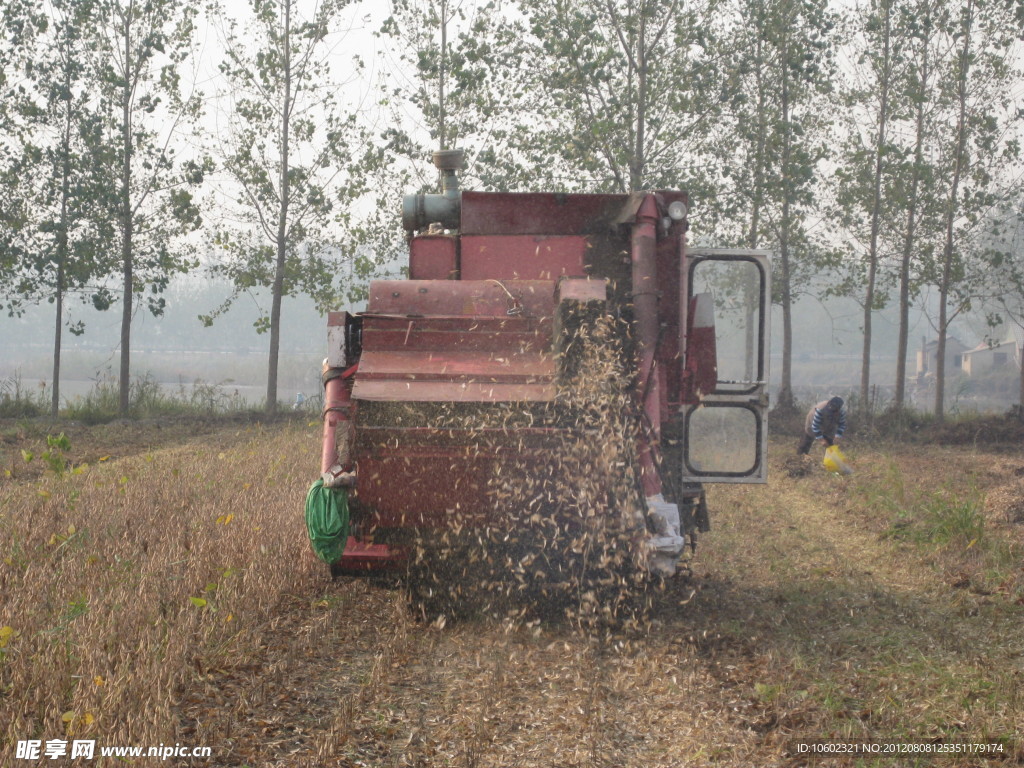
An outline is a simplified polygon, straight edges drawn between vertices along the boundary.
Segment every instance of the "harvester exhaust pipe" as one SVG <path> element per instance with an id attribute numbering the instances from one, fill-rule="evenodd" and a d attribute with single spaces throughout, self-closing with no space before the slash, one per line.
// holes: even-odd
<path id="1" fill-rule="evenodd" d="M 457 229 L 460 223 L 461 207 L 461 194 L 457 172 L 465 168 L 465 155 L 462 149 L 437 151 L 433 153 L 433 162 L 441 173 L 442 193 L 408 195 L 403 198 L 403 211 L 402 216 L 403 226 L 408 232 L 422 230 L 434 223 L 439 223 L 444 229 Z"/>

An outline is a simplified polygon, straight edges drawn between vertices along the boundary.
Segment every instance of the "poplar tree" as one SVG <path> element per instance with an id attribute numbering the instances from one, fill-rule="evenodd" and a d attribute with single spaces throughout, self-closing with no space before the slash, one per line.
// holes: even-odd
<path id="1" fill-rule="evenodd" d="M 723 55 L 717 40 L 722 28 L 717 1 L 710 0 L 684 4 L 679 0 L 520 0 L 519 5 L 530 27 L 532 47 L 527 60 L 526 87 L 536 105 L 531 117 L 536 130 L 528 133 L 519 152 L 545 158 L 536 171 L 561 187 L 595 191 L 629 192 L 645 188 L 693 187 L 703 181 L 695 163 L 718 113 L 723 95 Z"/>
<path id="2" fill-rule="evenodd" d="M 867 415 L 869 401 L 873 313 L 884 305 L 886 298 L 881 283 L 885 280 L 881 270 L 887 246 L 884 210 L 892 200 L 891 187 L 893 149 L 890 141 L 896 101 L 901 95 L 895 93 L 901 73 L 899 66 L 903 59 L 902 42 L 894 22 L 894 0 L 872 0 L 853 20 L 853 40 L 849 47 L 857 50 L 844 101 L 847 108 L 845 126 L 846 136 L 837 175 L 839 182 L 839 215 L 860 257 L 850 269 L 861 284 L 862 344 L 860 387 L 861 404 Z"/>
<path id="3" fill-rule="evenodd" d="M 46 19 L 37 3 L 32 0 L 0 0 L 0 16 L 3 20 L 0 30 L 0 308 L 12 315 L 20 312 L 23 288 L 19 276 L 29 234 L 29 205 L 25 181 L 23 144 L 27 127 L 25 112 L 30 104 L 29 84 L 33 53 L 37 38 L 45 29 Z"/>
<path id="4" fill-rule="evenodd" d="M 162 294 L 173 275 L 195 267 L 197 263 L 184 237 L 201 226 L 200 210 L 192 195 L 208 168 L 197 152 L 183 158 L 178 156 L 186 129 L 198 118 L 201 108 L 200 94 L 183 86 L 181 72 L 192 52 L 197 7 L 172 0 L 101 0 L 99 32 L 103 57 L 101 103 L 110 151 L 107 173 L 116 180 L 116 190 L 106 202 L 111 220 L 115 222 L 122 302 L 120 342 L 119 409 L 123 417 L 130 413 L 130 362 L 132 317 L 142 300 L 154 317 L 162 314 L 165 304 Z M 107 303 L 101 299 L 97 303 L 100 309 Z"/>
<path id="5" fill-rule="evenodd" d="M 381 133 L 381 149 L 370 166 L 384 195 L 379 210 L 397 213 L 394 202 L 403 192 L 436 190 L 437 180 L 429 161 L 432 150 L 463 148 L 467 154 L 463 183 L 488 189 L 506 190 L 536 188 L 536 151 L 524 157 L 512 148 L 522 146 L 522 136 L 532 134 L 524 117 L 529 113 L 533 94 L 523 83 L 522 71 L 528 60 L 524 31 L 519 23 L 506 17 L 494 1 L 474 2 L 449 0 L 394 0 L 380 31 L 386 67 L 381 87 L 386 126 Z"/>
<path id="6" fill-rule="evenodd" d="M 938 7 L 934 0 L 873 0 L 853 12 L 850 37 L 844 48 L 853 62 L 843 77 L 844 111 L 842 151 L 836 175 L 837 202 L 835 219 L 845 235 L 855 258 L 845 261 L 843 281 L 832 288 L 833 293 L 857 297 L 861 304 L 863 337 L 860 392 L 865 404 L 869 398 L 873 315 L 887 303 L 889 290 L 895 287 L 898 295 L 897 371 L 891 410 L 900 411 L 904 405 L 910 304 L 919 293 L 921 266 L 933 249 L 937 220 L 935 173 L 924 157 L 935 136 L 934 18 Z"/>
<path id="7" fill-rule="evenodd" d="M 358 257 L 352 245 L 340 245 L 331 224 L 334 220 L 343 226 L 350 223 L 349 203 L 365 192 L 365 180 L 348 172 L 352 165 L 351 149 L 361 137 L 353 111 L 346 111 L 336 98 L 345 78 L 354 70 L 332 71 L 332 54 L 339 38 L 338 23 L 349 0 L 323 0 L 318 3 L 301 3 L 296 0 L 251 0 L 252 22 L 241 25 L 218 12 L 225 27 L 227 57 L 221 66 L 231 107 L 220 130 L 218 151 L 227 177 L 222 196 L 237 226 L 218 228 L 214 241 L 221 258 L 214 271 L 231 279 L 236 293 L 216 311 L 201 318 L 208 324 L 229 306 L 239 292 L 259 288 L 270 288 L 271 310 L 257 321 L 256 331 L 269 333 L 266 408 L 271 413 L 278 408 L 278 371 L 281 342 L 282 298 L 302 292 L 312 296 L 321 310 L 333 307 L 339 294 L 333 282 L 342 265 Z M 358 59 L 346 61 L 345 67 L 362 68 Z"/>
<path id="8" fill-rule="evenodd" d="M 898 247 L 898 272 L 899 318 L 895 388 L 892 409 L 898 413 L 905 408 L 911 301 L 918 296 L 923 283 L 923 265 L 933 258 L 941 208 L 938 192 L 940 185 L 936 182 L 939 172 L 928 157 L 935 130 L 933 100 L 937 77 L 936 62 L 942 54 L 937 50 L 936 20 L 945 4 L 943 0 L 915 0 L 899 7 L 902 28 L 906 30 L 905 56 L 907 60 L 906 87 L 903 99 L 907 107 L 901 118 L 904 139 L 895 141 L 893 182 L 895 239 Z"/>
<path id="9" fill-rule="evenodd" d="M 107 246 L 114 238 L 114 227 L 101 202 L 113 196 L 112 177 L 105 172 L 111 148 L 106 142 L 95 95 L 99 73 L 97 41 L 94 36 L 98 6 L 89 0 L 50 0 L 47 8 L 48 30 L 38 46 L 30 70 L 32 95 L 24 111 L 29 130 L 18 165 L 27 182 L 29 222 L 34 234 L 21 262 L 20 289 L 24 300 L 47 301 L 55 307 L 51 404 L 51 415 L 57 417 L 60 399 L 62 335 L 65 326 L 76 336 L 85 330 L 82 321 L 72 323 L 65 317 L 68 294 L 77 293 L 80 299 L 94 298 L 101 306 L 107 302 L 107 293 L 95 284 L 117 267 Z"/>
<path id="10" fill-rule="evenodd" d="M 799 291 L 807 287 L 815 273 L 835 263 L 835 253 L 810 231 L 809 220 L 818 207 L 818 164 L 828 156 L 829 116 L 824 97 L 830 92 L 834 68 L 834 19 L 824 0 L 739 0 L 734 7 L 734 25 L 729 36 L 730 65 L 727 107 L 711 145 L 715 151 L 721 190 L 714 202 L 716 231 L 720 240 L 753 248 L 768 248 L 777 252 L 773 282 L 775 302 L 781 305 L 783 339 L 781 381 L 775 408 L 785 411 L 795 407 L 792 385 L 793 305 Z"/>
<path id="11" fill-rule="evenodd" d="M 941 244 L 934 261 L 926 266 L 928 279 L 938 290 L 938 303 L 934 414 L 939 421 L 945 417 L 945 365 L 947 334 L 950 324 L 959 314 L 970 309 L 978 281 L 984 279 L 984 264 L 979 262 L 979 223 L 998 200 L 1006 179 L 1003 173 L 1019 159 L 1019 145 L 1007 125 L 1017 117 L 1012 84 L 1019 81 L 1020 73 L 1016 63 L 1019 30 L 1014 24 L 1013 10 L 1003 3 L 990 0 L 964 0 L 946 9 L 939 19 L 939 31 L 950 45 L 937 97 L 940 114 L 937 121 L 934 150 L 938 160 L 943 203 Z"/>

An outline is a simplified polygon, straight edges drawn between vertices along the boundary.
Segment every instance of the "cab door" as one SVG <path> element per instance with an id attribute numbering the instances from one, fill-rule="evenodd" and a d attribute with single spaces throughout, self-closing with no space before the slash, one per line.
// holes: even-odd
<path id="1" fill-rule="evenodd" d="M 684 336 L 686 355 L 699 362 L 697 375 L 706 382 L 694 402 L 682 406 L 683 433 L 682 474 L 684 482 L 764 483 L 767 479 L 767 427 L 771 253 L 761 250 L 695 248 L 686 251 L 681 288 L 686 307 L 691 307 Z M 712 335 L 709 324 L 713 326 L 713 343 L 707 341 Z"/>

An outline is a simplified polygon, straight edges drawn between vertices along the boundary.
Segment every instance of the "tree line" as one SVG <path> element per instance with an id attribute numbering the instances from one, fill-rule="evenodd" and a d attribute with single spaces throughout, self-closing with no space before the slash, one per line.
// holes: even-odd
<path id="1" fill-rule="evenodd" d="M 276 409 L 282 297 L 305 293 L 323 309 L 359 295 L 367 278 L 403 248 L 396 203 L 402 193 L 436 186 L 427 159 L 432 149 L 462 147 L 469 153 L 465 185 L 476 189 L 626 192 L 648 188 L 682 188 L 691 192 L 691 239 L 703 245 L 767 248 L 775 252 L 774 301 L 781 307 L 783 351 L 778 408 L 793 408 L 793 305 L 803 295 L 855 297 L 864 312 L 860 394 L 870 392 L 873 313 L 893 301 L 899 308 L 899 350 L 892 408 L 904 408 L 910 309 L 926 295 L 934 297 L 933 327 L 938 343 L 934 412 L 942 418 L 947 330 L 960 314 L 982 310 L 996 322 L 1024 322 L 1024 260 L 1018 247 L 1020 198 L 1021 40 L 1024 18 L 1022 0 L 690 0 L 392 0 L 386 8 L 351 0 L 258 0 L 202 7 L 173 0 L 0 0 L 5 25 L 0 50 L 0 302 L 9 314 L 43 300 L 54 305 L 53 411 L 58 407 L 62 334 L 86 332 L 68 305 L 76 300 L 121 310 L 120 371 L 121 410 L 128 412 L 132 320 L 138 311 L 163 312 L 166 288 L 177 273 L 207 270 L 230 281 L 232 293 L 199 320 L 210 325 L 243 293 L 268 288 L 272 300 L 254 330 L 268 333 L 267 409 Z"/>

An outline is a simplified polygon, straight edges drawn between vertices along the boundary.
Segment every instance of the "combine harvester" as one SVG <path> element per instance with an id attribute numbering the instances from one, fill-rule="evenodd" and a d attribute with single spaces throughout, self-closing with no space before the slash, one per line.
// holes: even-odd
<path id="1" fill-rule="evenodd" d="M 502 540 L 524 525 L 546 531 L 540 548 L 546 550 L 552 535 L 566 537 L 568 548 L 581 552 L 580 532 L 607 524 L 625 533 L 618 543 L 634 570 L 669 577 L 696 546 L 697 533 L 710 530 L 704 484 L 765 482 L 770 263 L 767 251 L 687 248 L 687 193 L 667 190 L 625 194 L 487 193 L 460 190 L 456 172 L 463 166 L 459 150 L 434 153 L 444 186 L 441 194 L 410 195 L 403 202 L 403 224 L 409 235 L 408 279 L 372 281 L 364 313 L 330 312 L 324 383 L 322 475 L 308 494 L 306 519 L 314 549 L 335 574 L 405 570 L 434 539 Z M 512 565 L 557 559 L 551 550 L 513 554 Z M 574 391 L 610 392 L 599 405 L 593 397 L 573 398 Z M 593 368 L 594 355 L 611 366 Z"/>

